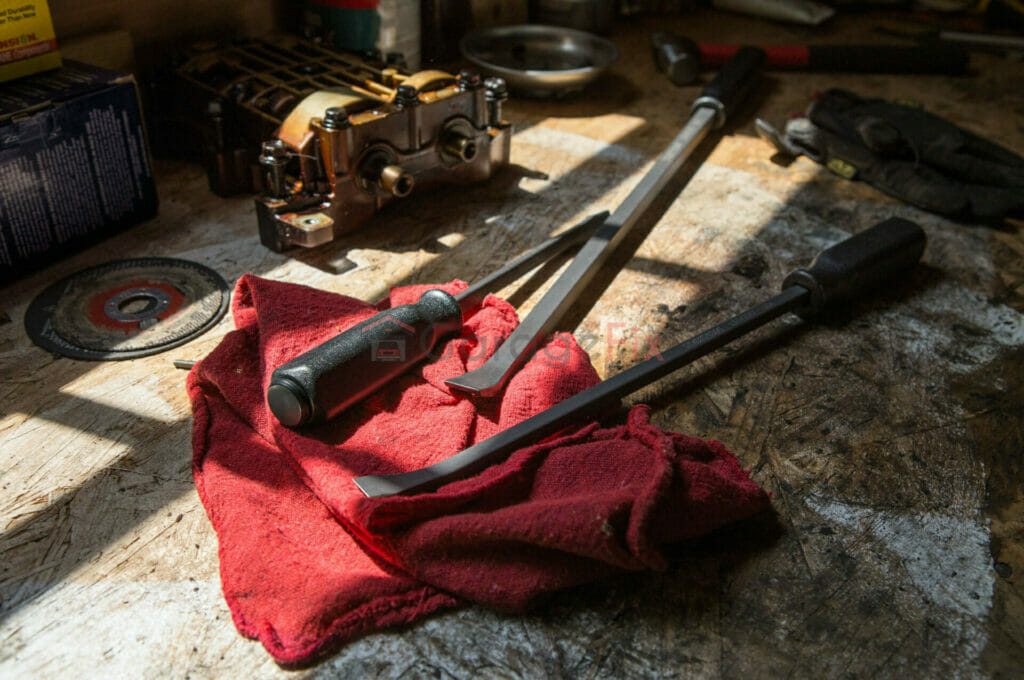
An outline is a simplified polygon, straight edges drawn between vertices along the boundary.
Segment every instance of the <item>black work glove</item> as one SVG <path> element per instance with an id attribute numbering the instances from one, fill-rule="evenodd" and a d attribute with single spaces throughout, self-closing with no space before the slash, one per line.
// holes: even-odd
<path id="1" fill-rule="evenodd" d="M 1010 151 L 919 108 L 877 99 L 866 99 L 846 90 L 832 89 L 811 102 L 805 118 L 796 118 L 788 122 L 782 136 L 764 121 L 757 121 L 759 132 L 782 152 L 793 155 L 804 154 L 847 179 L 859 179 L 892 196 L 929 211 L 961 218 L 988 219 L 1008 217 L 1024 218 L 1024 159 Z"/>

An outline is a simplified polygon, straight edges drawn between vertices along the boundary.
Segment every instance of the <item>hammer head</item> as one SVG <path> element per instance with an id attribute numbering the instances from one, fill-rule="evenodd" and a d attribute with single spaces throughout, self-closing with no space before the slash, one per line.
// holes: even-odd
<path id="1" fill-rule="evenodd" d="M 667 32 L 657 32 L 651 35 L 652 56 L 657 69 L 666 74 L 672 83 L 678 86 L 682 86 L 692 83 L 697 79 L 699 68 L 699 47 L 695 42 L 685 37 Z"/>

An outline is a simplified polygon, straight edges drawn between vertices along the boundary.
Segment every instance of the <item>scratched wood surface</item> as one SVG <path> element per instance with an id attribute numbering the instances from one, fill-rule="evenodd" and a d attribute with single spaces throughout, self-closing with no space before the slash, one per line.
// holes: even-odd
<path id="1" fill-rule="evenodd" d="M 395 284 L 477 278 L 546 235 L 622 200 L 677 131 L 699 87 L 673 88 L 653 69 L 646 41 L 652 29 L 669 28 L 707 41 L 884 41 L 872 28 L 893 21 L 873 15 L 845 18 L 822 29 L 786 28 L 745 17 L 704 14 L 623 23 L 612 36 L 623 54 L 609 74 L 578 98 L 551 102 L 512 100 L 506 112 L 517 128 L 511 168 L 484 186 L 443 190 L 387 211 L 354 237 L 311 252 L 271 253 L 258 244 L 251 200 L 214 198 L 196 165 L 158 161 L 161 208 L 158 218 L 4 289 L 0 303 L 0 677 L 407 677 L 460 678 L 1019 677 L 1024 664 L 1024 438 L 1021 433 L 1024 326 L 1024 242 L 1017 229 L 955 223 L 893 201 L 869 188 L 838 179 L 804 158 L 784 167 L 753 133 L 751 106 L 700 164 L 690 163 L 617 257 L 619 265 L 567 321 L 603 377 L 774 294 L 787 271 L 807 264 L 816 251 L 891 215 L 914 219 L 929 233 L 923 267 L 910 279 L 838 321 L 808 326 L 791 316 L 638 393 L 662 426 L 725 442 L 773 495 L 771 512 L 695 542 L 671 547 L 672 564 L 665 572 L 631 574 L 559 594 L 531 615 L 512 617 L 469 606 L 400 630 L 366 636 L 317 667 L 298 672 L 279 669 L 258 644 L 237 635 L 218 588 L 216 540 L 191 483 L 189 406 L 174 358 L 202 358 L 230 328 L 230 319 L 180 349 L 135 361 L 91 363 L 55 357 L 29 343 L 21 324 L 28 303 L 49 281 L 117 256 L 169 256 L 204 262 L 232 282 L 246 272 L 371 299 Z M 1024 64 L 978 54 L 971 77 L 774 74 L 758 94 L 757 114 L 777 124 L 804 108 L 810 93 L 836 85 L 880 97 L 918 99 L 930 109 L 1024 154 Z M 504 292 L 523 312 L 533 305 L 554 273 L 549 269 Z"/>

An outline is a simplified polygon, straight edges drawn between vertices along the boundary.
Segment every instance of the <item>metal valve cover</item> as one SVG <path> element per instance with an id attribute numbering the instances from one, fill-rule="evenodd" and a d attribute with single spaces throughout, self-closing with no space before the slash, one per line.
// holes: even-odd
<path id="1" fill-rule="evenodd" d="M 262 243 L 277 251 L 292 245 L 315 247 L 358 227 L 388 203 L 440 183 L 471 183 L 487 180 L 498 167 L 508 164 L 512 127 L 501 119 L 501 101 L 506 97 L 504 83 L 495 79 L 483 82 L 474 74 L 465 73 L 455 76 L 442 71 L 422 71 L 412 74 L 391 71 L 379 82 L 320 91 L 307 96 L 284 121 L 274 138 L 264 144 L 261 159 L 265 191 L 256 201 Z"/>
<path id="2" fill-rule="evenodd" d="M 481 182 L 509 161 L 511 125 L 502 120 L 501 109 L 507 94 L 502 79 L 481 80 L 476 74 L 428 70 L 411 73 L 404 69 L 400 55 L 343 52 L 292 36 L 237 41 L 230 46 L 196 45 L 173 66 L 171 77 L 156 89 L 156 117 L 186 129 L 171 145 L 194 147 L 201 138 L 211 190 L 223 196 L 254 191 L 261 243 L 277 252 L 292 246 L 315 247 L 360 227 L 383 206 L 437 184 Z"/>

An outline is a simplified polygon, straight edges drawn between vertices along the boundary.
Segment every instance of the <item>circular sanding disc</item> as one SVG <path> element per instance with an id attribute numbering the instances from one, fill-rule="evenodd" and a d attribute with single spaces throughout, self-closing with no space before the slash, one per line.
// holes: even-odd
<path id="1" fill-rule="evenodd" d="M 128 359 L 157 353 L 185 343 L 212 327 L 228 309 L 229 293 L 227 284 L 215 271 L 193 262 L 167 258 L 138 258 L 114 261 L 80 271 L 48 287 L 33 300 L 26 313 L 25 324 L 29 336 L 40 347 L 71 358 L 94 360 Z"/>

